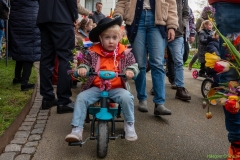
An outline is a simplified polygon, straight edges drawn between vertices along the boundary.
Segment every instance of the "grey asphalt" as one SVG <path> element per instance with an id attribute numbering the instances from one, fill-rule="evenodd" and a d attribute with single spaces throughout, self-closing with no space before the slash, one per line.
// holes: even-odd
<path id="1" fill-rule="evenodd" d="M 205 114 L 207 110 L 202 108 L 201 104 L 203 100 L 200 89 L 203 78 L 193 79 L 190 72 L 186 67 L 184 72 L 185 80 L 185 85 L 193 99 L 189 102 L 185 102 L 174 98 L 176 90 L 172 90 L 169 83 L 166 78 L 166 101 L 165 106 L 173 111 L 171 116 L 161 116 L 157 117 L 153 116 L 154 103 L 152 102 L 153 96 L 149 95 L 147 100 L 149 107 L 149 112 L 145 113 L 139 112 L 137 108 L 138 101 L 136 97 L 135 85 L 133 81 L 130 82 L 133 95 L 135 96 L 135 128 L 138 135 L 138 140 L 134 142 L 129 142 L 124 139 L 119 138 L 114 141 L 110 140 L 108 147 L 108 154 L 106 160 L 118 159 L 121 160 L 147 160 L 189 160 L 224 159 L 230 145 L 227 138 L 227 132 L 225 128 L 224 115 L 221 105 L 213 106 L 210 109 L 213 114 L 213 119 L 206 119 Z M 71 125 L 72 113 L 64 114 L 56 114 L 56 107 L 52 107 L 50 115 L 43 135 L 33 159 L 34 160 L 91 160 L 98 159 L 96 153 L 96 140 L 89 140 L 82 147 L 76 146 L 69 146 L 64 140 L 65 136 L 71 131 Z M 147 92 L 149 92 L 152 86 L 151 75 L 150 71 L 147 75 Z M 85 138 L 89 137 L 90 131 L 90 124 L 85 124 L 83 137 Z M 116 123 L 116 134 L 119 134 L 123 128 L 123 123 Z M 72 89 L 73 93 L 72 99 L 74 100 L 79 91 L 79 88 L 75 89 Z"/>

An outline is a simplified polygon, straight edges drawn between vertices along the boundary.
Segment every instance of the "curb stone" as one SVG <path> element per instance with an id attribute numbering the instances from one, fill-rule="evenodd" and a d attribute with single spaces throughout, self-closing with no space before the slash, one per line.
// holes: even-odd
<path id="1" fill-rule="evenodd" d="M 12 141 L 6 146 L 4 151 L 0 156 L 0 160 L 30 160 L 33 158 L 34 154 L 37 149 L 40 140 L 41 140 L 50 112 L 50 110 L 40 110 L 41 103 L 42 101 L 42 97 L 40 94 L 40 88 L 39 75 L 38 75 L 36 96 L 34 100 L 34 102 L 29 112 L 21 126 L 18 129 Z M 33 64 L 38 71 L 39 66 L 39 62 L 37 62 Z"/>

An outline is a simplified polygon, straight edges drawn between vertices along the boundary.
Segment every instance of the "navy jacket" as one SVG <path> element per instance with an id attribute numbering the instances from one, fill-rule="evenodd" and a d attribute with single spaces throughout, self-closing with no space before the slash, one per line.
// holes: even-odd
<path id="1" fill-rule="evenodd" d="M 14 60 L 21 61 L 27 61 L 32 62 L 39 61 L 41 56 L 41 46 L 40 31 L 38 27 L 37 25 L 36 27 L 36 22 L 38 10 L 38 0 L 11 0 L 11 10 L 9 18 L 9 45 L 12 52 L 12 57 Z"/>
<path id="2" fill-rule="evenodd" d="M 212 38 L 208 38 L 208 42 L 206 51 L 210 53 L 216 52 L 215 53 L 219 56 L 220 56 L 219 49 L 219 41 L 216 39 Z"/>
<path id="3" fill-rule="evenodd" d="M 73 25 L 75 20 L 78 19 L 78 15 L 77 2 L 76 0 L 39 0 L 39 9 L 37 21 L 37 25 L 38 25 L 42 23 L 51 22 L 58 23 L 71 24 Z"/>

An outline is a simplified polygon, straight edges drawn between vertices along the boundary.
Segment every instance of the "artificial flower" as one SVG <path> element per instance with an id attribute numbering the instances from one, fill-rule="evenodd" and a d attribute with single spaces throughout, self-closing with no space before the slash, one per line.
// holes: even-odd
<path id="1" fill-rule="evenodd" d="M 230 64 L 228 62 L 224 61 L 219 61 L 215 63 L 214 66 L 214 70 L 219 73 L 223 73 L 229 71 L 230 69 Z"/>
<path id="2" fill-rule="evenodd" d="M 210 68 L 214 68 L 215 63 L 219 61 L 220 61 L 220 57 L 215 54 L 216 53 L 210 54 L 212 53 L 206 53 L 205 56 L 205 62 L 206 60 L 205 66 Z"/>
<path id="3" fill-rule="evenodd" d="M 225 102 L 225 106 L 224 106 L 227 111 L 233 114 L 234 114 L 238 113 L 239 109 L 239 103 L 235 100 L 228 100 Z"/>

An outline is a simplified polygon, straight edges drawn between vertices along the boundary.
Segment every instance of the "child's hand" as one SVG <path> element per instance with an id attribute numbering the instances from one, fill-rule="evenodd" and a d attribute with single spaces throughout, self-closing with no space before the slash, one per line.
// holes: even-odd
<path id="1" fill-rule="evenodd" d="M 78 70 L 78 75 L 82 77 L 86 76 L 87 70 L 86 68 L 81 68 L 79 69 Z"/>
<path id="2" fill-rule="evenodd" d="M 128 79 L 132 79 L 134 76 L 134 72 L 130 70 L 126 70 L 125 74 L 127 78 Z"/>

